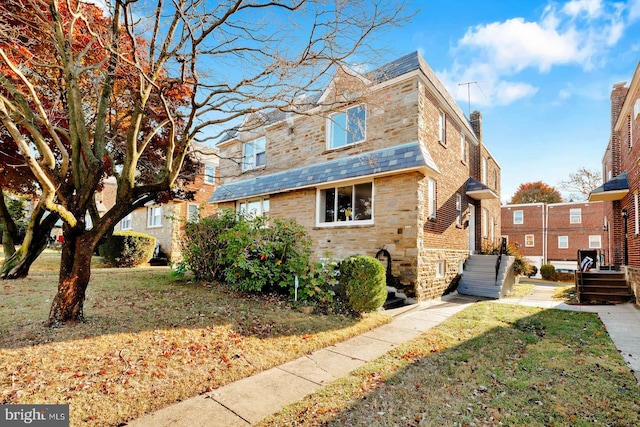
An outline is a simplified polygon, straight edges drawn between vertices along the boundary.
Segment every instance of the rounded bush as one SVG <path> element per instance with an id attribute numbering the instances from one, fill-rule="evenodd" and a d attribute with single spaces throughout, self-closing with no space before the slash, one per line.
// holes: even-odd
<path id="1" fill-rule="evenodd" d="M 108 265 L 115 267 L 135 267 L 147 263 L 152 258 L 155 247 L 156 241 L 155 237 L 142 233 L 127 231 L 115 232 L 100 245 L 99 252 L 100 255 Z"/>
<path id="2" fill-rule="evenodd" d="M 542 278 L 546 280 L 556 280 L 556 271 L 554 266 L 550 264 L 545 264 L 541 266 L 540 271 Z"/>
<path id="3" fill-rule="evenodd" d="M 340 294 L 347 299 L 351 307 L 357 312 L 370 312 L 376 310 L 382 306 L 387 298 L 386 279 L 385 269 L 378 260 L 372 257 L 363 255 L 355 255 L 347 258 L 340 263 L 339 290 Z"/>

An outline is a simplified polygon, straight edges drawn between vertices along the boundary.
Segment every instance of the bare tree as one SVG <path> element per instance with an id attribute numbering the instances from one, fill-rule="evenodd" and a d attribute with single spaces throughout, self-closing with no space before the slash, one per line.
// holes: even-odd
<path id="1" fill-rule="evenodd" d="M 90 258 L 99 240 L 127 214 L 151 200 L 165 201 L 179 174 L 191 143 L 217 137 L 240 117 L 268 108 L 295 112 L 294 101 L 302 95 L 320 89 L 332 67 L 369 48 L 368 40 L 381 30 L 407 19 L 404 4 L 380 0 L 325 1 L 299 0 L 242 0 L 228 1 L 184 0 L 148 2 L 141 1 L 107 0 L 103 10 L 77 0 L 4 0 L 0 5 L 0 120 L 10 135 L 41 188 L 40 200 L 43 207 L 63 219 L 63 241 L 58 291 L 50 309 L 49 324 L 55 324 L 83 320 L 85 292 L 90 280 Z M 117 183 L 116 204 L 99 218 L 94 196 L 105 176 L 115 176 Z M 92 216 L 92 228 L 86 227 L 86 215 Z M 153 160 L 154 168 L 144 167 Z"/>
<path id="2" fill-rule="evenodd" d="M 558 183 L 558 188 L 566 191 L 571 192 L 571 198 L 577 201 L 582 200 L 587 200 L 590 192 L 602 184 L 600 171 L 587 169 L 586 167 L 580 167 L 578 171 L 569 175 L 569 179 Z"/>

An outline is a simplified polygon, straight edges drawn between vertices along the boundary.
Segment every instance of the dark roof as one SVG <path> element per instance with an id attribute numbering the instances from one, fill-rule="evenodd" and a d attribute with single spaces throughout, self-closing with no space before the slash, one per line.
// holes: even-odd
<path id="1" fill-rule="evenodd" d="M 608 201 L 619 200 L 623 198 L 629 191 L 629 187 L 627 175 L 627 171 L 621 173 L 612 179 L 606 182 L 601 186 L 591 191 L 588 201 L 600 201 L 604 200 Z"/>
<path id="2" fill-rule="evenodd" d="M 472 198 L 477 200 L 498 198 L 497 194 L 487 186 L 478 181 L 471 177 L 469 177 L 467 181 L 465 191 L 468 196 Z"/>
<path id="3" fill-rule="evenodd" d="M 420 63 L 418 57 L 418 52 L 412 52 L 378 68 L 364 75 L 369 79 L 376 82 L 381 82 L 392 79 L 420 68 Z"/>
<path id="4" fill-rule="evenodd" d="M 261 195 L 273 194 L 301 188 L 359 177 L 384 174 L 405 170 L 414 170 L 427 169 L 435 172 L 439 171 L 429 152 L 418 142 L 414 142 L 407 144 L 387 148 L 299 168 L 222 185 L 216 189 L 209 202 L 218 202 L 236 200 Z"/>

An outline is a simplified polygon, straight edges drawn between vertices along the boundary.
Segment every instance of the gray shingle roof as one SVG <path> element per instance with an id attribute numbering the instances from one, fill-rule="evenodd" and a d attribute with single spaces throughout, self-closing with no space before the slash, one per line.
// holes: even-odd
<path id="1" fill-rule="evenodd" d="M 606 182 L 601 186 L 591 191 L 588 200 L 591 201 L 610 201 L 622 199 L 629 191 L 629 186 L 627 172 L 625 171 L 616 176 L 612 179 Z"/>
<path id="2" fill-rule="evenodd" d="M 258 177 L 219 186 L 208 202 L 219 202 L 237 200 L 255 196 L 273 194 L 306 187 L 311 187 L 321 184 L 367 176 L 385 174 L 405 170 L 414 170 L 427 169 L 435 172 L 439 171 L 429 152 L 418 141 L 406 144 L 374 151 L 277 173 Z"/>
<path id="3" fill-rule="evenodd" d="M 469 177 L 467 181 L 465 190 L 466 194 L 472 198 L 477 200 L 498 198 L 497 194 L 487 186 L 471 177 Z"/>

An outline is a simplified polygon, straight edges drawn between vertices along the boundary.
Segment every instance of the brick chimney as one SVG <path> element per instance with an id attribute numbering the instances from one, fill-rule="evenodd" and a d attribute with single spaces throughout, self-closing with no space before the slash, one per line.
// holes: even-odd
<path id="1" fill-rule="evenodd" d="M 469 120 L 472 128 L 476 136 L 480 143 L 482 143 L 482 116 L 480 112 L 476 110 L 474 110 L 470 115 L 470 116 Z"/>
<path id="2" fill-rule="evenodd" d="M 629 88 L 625 86 L 626 82 L 614 84 L 610 97 L 611 107 L 610 117 L 611 121 L 611 167 L 613 176 L 615 176 L 622 172 L 621 169 L 621 154 L 622 156 L 620 136 L 613 131 L 622 109 L 623 104 L 627 95 Z"/>

